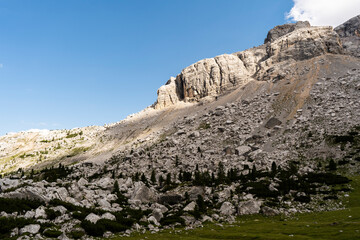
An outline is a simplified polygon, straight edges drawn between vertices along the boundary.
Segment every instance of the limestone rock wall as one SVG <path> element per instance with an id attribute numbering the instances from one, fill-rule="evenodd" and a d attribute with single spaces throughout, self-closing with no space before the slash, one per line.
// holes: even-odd
<path id="1" fill-rule="evenodd" d="M 282 25 L 277 26 L 270 30 L 267 35 L 266 39 L 264 40 L 264 44 L 271 42 L 281 37 L 282 36 L 294 31 L 297 29 L 303 28 L 310 27 L 310 23 L 307 21 L 299 21 L 295 23 L 290 23 Z"/>
<path id="2" fill-rule="evenodd" d="M 186 68 L 178 76 L 176 80 L 181 89 L 182 94 L 180 97 L 187 100 L 198 99 L 207 96 L 216 95 L 227 89 L 246 83 L 248 80 L 249 74 L 243 63 L 237 56 L 225 54 L 212 58 L 202 60 Z"/>
<path id="3" fill-rule="evenodd" d="M 277 72 L 285 64 L 289 64 L 295 61 L 301 61 L 329 53 L 334 54 L 344 54 L 340 36 L 330 27 L 311 27 L 308 22 L 300 22 L 296 24 L 286 24 L 282 26 L 277 26 L 269 32 L 266 42 L 266 44 L 237 53 L 220 55 L 214 58 L 205 59 L 195 63 L 186 68 L 174 79 L 169 80 L 169 82 L 158 90 L 158 98 L 155 104 L 155 109 L 160 109 L 175 104 L 180 101 L 194 101 L 207 96 L 216 96 L 228 89 L 242 86 L 252 80 L 269 80 L 269 72 Z"/>

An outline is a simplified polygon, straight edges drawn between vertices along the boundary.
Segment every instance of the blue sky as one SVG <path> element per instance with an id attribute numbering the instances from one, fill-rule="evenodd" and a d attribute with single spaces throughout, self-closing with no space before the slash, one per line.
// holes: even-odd
<path id="1" fill-rule="evenodd" d="M 238 51 L 262 44 L 268 30 L 275 26 L 286 22 L 285 13 L 290 11 L 294 3 L 290 0 L 264 1 L 216 0 L 127 0 L 119 1 L 67 0 L 58 1 L 52 0 L 0 0 L 0 135 L 11 132 L 36 128 L 59 129 L 104 124 L 118 121 L 152 104 L 156 99 L 156 90 L 168 80 L 170 76 L 175 76 L 185 67 L 201 59 Z"/>

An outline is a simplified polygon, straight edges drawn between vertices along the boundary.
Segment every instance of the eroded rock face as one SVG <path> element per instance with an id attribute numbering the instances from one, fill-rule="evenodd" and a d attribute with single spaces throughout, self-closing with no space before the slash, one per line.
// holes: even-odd
<path id="1" fill-rule="evenodd" d="M 157 101 L 154 105 L 156 109 L 161 109 L 175 104 L 181 101 L 190 102 L 195 101 L 208 96 L 217 96 L 227 90 L 243 86 L 253 80 L 270 80 L 276 78 L 282 79 L 287 73 L 281 73 L 284 64 L 305 60 L 329 53 L 334 54 L 344 54 L 339 35 L 334 31 L 332 27 L 311 27 L 308 22 L 299 22 L 295 24 L 287 24 L 276 27 L 270 31 L 264 45 L 232 54 L 226 54 L 211 58 L 202 60 L 184 69 L 176 78 L 172 78 L 163 86 L 159 88 Z M 348 48 L 354 48 L 349 42 Z M 357 31 L 348 30 L 351 32 Z"/>
<path id="2" fill-rule="evenodd" d="M 352 55 L 356 57 L 360 57 L 360 15 L 357 16 L 353 18 L 352 18 L 334 29 L 337 32 L 341 39 L 344 50 L 346 53 Z"/>
<path id="3" fill-rule="evenodd" d="M 216 95 L 227 89 L 246 83 L 249 75 L 242 61 L 237 56 L 225 54 L 214 58 L 206 59 L 200 61 L 184 69 L 177 78 L 183 91 L 183 99 L 198 99 L 207 96 Z"/>
<path id="4" fill-rule="evenodd" d="M 159 109 L 173 105 L 180 101 L 193 101 L 208 96 L 215 96 L 226 90 L 246 84 L 249 80 L 249 74 L 244 65 L 241 59 L 234 55 L 225 54 L 216 57 L 202 60 L 182 70 L 182 72 L 175 78 L 171 78 L 167 83 L 167 84 L 159 88 L 158 93 L 158 98 L 154 108 Z"/>
<path id="5" fill-rule="evenodd" d="M 166 84 L 160 87 L 157 92 L 158 98 L 157 102 L 155 106 L 156 109 L 159 109 L 176 104 L 179 100 L 179 97 L 177 91 L 178 87 L 177 89 L 175 79 L 174 77 L 171 77 Z"/>
<path id="6" fill-rule="evenodd" d="M 310 27 L 310 23 L 307 21 L 299 21 L 295 23 L 290 23 L 282 25 L 277 26 L 270 30 L 265 40 L 264 39 L 264 44 L 271 42 L 286 34 L 287 34 L 296 30 L 296 29 Z"/>

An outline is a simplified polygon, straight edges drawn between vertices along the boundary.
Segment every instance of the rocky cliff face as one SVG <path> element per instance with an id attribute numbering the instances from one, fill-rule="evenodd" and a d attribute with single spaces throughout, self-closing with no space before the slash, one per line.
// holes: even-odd
<path id="1" fill-rule="evenodd" d="M 291 23 L 277 26 L 270 30 L 267 35 L 266 39 L 264 40 L 264 44 L 271 42 L 277 39 L 282 36 L 294 31 L 297 29 L 302 28 L 306 28 L 310 27 L 310 23 L 307 21 L 300 21 L 296 23 Z"/>
<path id="2" fill-rule="evenodd" d="M 308 22 L 299 22 L 295 24 L 287 24 L 276 27 L 269 32 L 264 45 L 233 54 L 225 54 L 212 58 L 202 60 L 184 69 L 176 78 L 169 81 L 168 84 L 162 87 L 158 91 L 158 98 L 155 104 L 155 109 L 160 109 L 169 106 L 171 106 L 180 101 L 193 101 L 208 96 L 216 96 L 230 89 L 241 87 L 253 80 L 269 80 L 269 78 L 281 78 L 281 72 L 280 76 L 274 76 L 273 72 L 280 70 L 282 62 L 306 60 L 315 57 L 329 53 L 334 54 L 343 54 L 344 50 L 339 35 L 330 27 L 311 27 Z"/>
<path id="3" fill-rule="evenodd" d="M 345 52 L 356 57 L 360 57 L 360 15 L 359 15 L 355 17 L 342 24 L 334 29 L 337 32 L 341 39 L 343 46 Z"/>

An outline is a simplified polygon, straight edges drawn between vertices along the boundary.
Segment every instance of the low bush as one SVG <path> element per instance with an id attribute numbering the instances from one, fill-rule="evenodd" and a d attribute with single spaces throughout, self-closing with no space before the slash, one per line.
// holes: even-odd
<path id="1" fill-rule="evenodd" d="M 17 227 L 19 229 L 27 225 L 37 223 L 32 219 L 18 218 L 14 218 L 0 217 L 0 239 L 4 239 L 10 236 L 10 234 L 11 230 Z"/>
<path id="2" fill-rule="evenodd" d="M 30 210 L 35 209 L 42 205 L 43 203 L 39 201 L 35 201 L 26 199 L 14 199 L 4 198 L 0 198 L 0 212 L 4 211 L 8 213 L 17 212 L 25 212 Z"/>
<path id="3" fill-rule="evenodd" d="M 46 229 L 43 233 L 44 236 L 47 237 L 51 238 L 55 238 L 59 237 L 62 233 L 62 232 L 56 229 Z"/>

